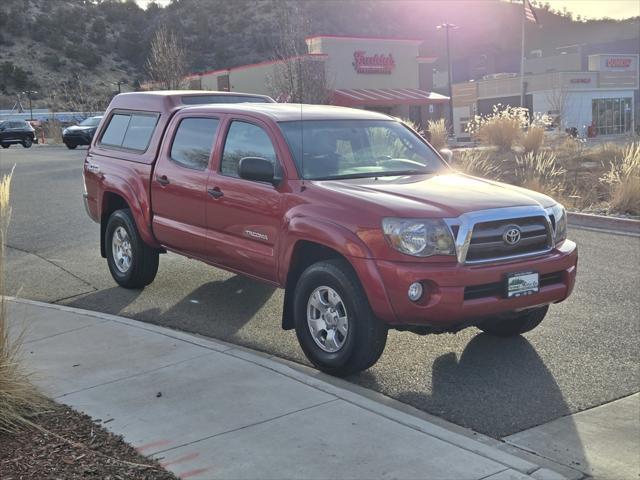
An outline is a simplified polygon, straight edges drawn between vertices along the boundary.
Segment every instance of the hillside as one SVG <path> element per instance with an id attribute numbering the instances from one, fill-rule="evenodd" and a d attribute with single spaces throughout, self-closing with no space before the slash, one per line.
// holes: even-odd
<path id="1" fill-rule="evenodd" d="M 367 2 L 356 0 L 310 0 L 303 2 L 268 0 L 175 0 L 164 9 L 153 4 L 143 11 L 134 1 L 100 0 L 1 0 L 0 9 L 0 108 L 10 108 L 15 100 L 15 93 L 26 89 L 37 90 L 37 104 L 61 109 L 78 107 L 74 103 L 87 101 L 103 103 L 111 96 L 119 80 L 127 80 L 129 90 L 145 79 L 144 64 L 152 37 L 159 25 L 166 24 L 181 38 L 188 54 L 189 70 L 194 71 L 239 65 L 271 58 L 279 34 L 278 19 L 282 10 L 296 5 L 305 19 L 304 30 L 308 33 L 397 36 L 424 38 L 424 54 L 443 56 L 444 39 L 434 26 L 444 21 L 456 23 L 460 28 L 454 32 L 452 46 L 454 58 L 458 61 L 488 53 L 510 57 L 518 53 L 520 38 L 520 5 L 494 0 L 479 0 L 464 3 L 465 9 L 460 8 L 461 2 L 440 0 L 424 1 L 406 0 Z M 609 20 L 581 22 L 543 8 L 536 9 L 544 27 L 528 26 L 528 50 L 539 48 L 550 55 L 558 45 L 600 42 L 638 37 L 639 18 L 622 22 Z"/>

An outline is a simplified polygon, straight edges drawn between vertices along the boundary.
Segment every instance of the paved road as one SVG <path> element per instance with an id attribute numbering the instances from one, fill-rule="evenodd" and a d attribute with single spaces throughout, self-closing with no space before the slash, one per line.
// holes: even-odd
<path id="1" fill-rule="evenodd" d="M 501 437 L 640 391 L 639 351 L 640 339 L 640 276 L 640 239 L 580 230 L 573 230 L 570 235 L 578 242 L 581 254 L 577 287 L 571 300 L 551 308 L 551 313 L 538 329 L 520 338 L 504 340 L 491 338 L 472 328 L 458 334 L 421 337 L 409 333 L 391 332 L 385 353 L 376 366 L 349 379 L 455 423 L 495 437 Z M 14 147 L 0 151 L 0 171 L 6 171 L 16 164 L 13 188 L 13 216 L 9 238 L 8 267 L 10 290 L 26 298 L 60 303 L 121 315 L 215 337 L 305 363 L 294 333 L 279 330 L 282 293 L 260 283 L 172 255 L 162 255 L 159 273 L 154 283 L 143 291 L 128 291 L 116 287 L 98 250 L 98 227 L 86 215 L 81 204 L 81 167 L 85 152 L 55 147 L 35 147 L 29 150 Z"/>

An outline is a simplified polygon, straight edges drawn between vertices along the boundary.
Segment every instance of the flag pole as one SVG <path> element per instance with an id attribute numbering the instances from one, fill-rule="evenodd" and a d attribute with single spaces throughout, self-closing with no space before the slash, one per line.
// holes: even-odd
<path id="1" fill-rule="evenodd" d="M 521 38 L 521 54 L 520 77 L 520 107 L 524 107 L 525 93 L 524 89 L 525 85 L 524 80 L 525 53 L 525 34 L 526 12 L 525 13 L 526 5 L 526 0 L 522 0 L 522 15 Z"/>

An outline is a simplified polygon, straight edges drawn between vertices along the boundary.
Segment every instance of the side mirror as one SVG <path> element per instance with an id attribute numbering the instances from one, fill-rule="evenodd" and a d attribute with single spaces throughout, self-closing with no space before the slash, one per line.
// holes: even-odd
<path id="1" fill-rule="evenodd" d="M 239 162 L 238 171 L 240 178 L 248 180 L 270 183 L 275 186 L 279 183 L 279 179 L 276 178 L 274 164 L 275 163 L 261 157 L 242 157 Z"/>
<path id="2" fill-rule="evenodd" d="M 450 149 L 444 148 L 439 151 L 440 155 L 449 163 L 451 162 L 453 157 L 453 153 Z"/>

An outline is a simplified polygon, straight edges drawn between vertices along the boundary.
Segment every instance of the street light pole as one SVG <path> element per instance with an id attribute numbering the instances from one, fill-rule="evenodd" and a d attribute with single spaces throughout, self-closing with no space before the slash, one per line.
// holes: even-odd
<path id="1" fill-rule="evenodd" d="M 33 121 L 33 117 L 32 100 L 32 94 L 36 94 L 39 92 L 35 91 L 32 91 L 28 90 L 21 93 L 27 95 L 29 101 L 30 117 L 30 121 Z"/>
<path id="2" fill-rule="evenodd" d="M 437 30 L 444 29 L 446 33 L 446 46 L 448 69 L 447 67 L 448 75 L 448 83 L 449 105 L 449 109 L 450 133 L 453 135 L 455 131 L 454 127 L 453 106 L 452 81 L 452 60 L 450 50 L 450 35 L 449 31 L 452 29 L 456 29 L 459 27 L 457 25 L 450 23 L 444 23 L 436 26 Z"/>

